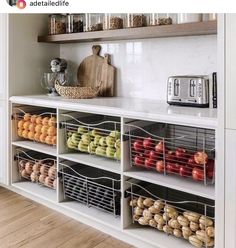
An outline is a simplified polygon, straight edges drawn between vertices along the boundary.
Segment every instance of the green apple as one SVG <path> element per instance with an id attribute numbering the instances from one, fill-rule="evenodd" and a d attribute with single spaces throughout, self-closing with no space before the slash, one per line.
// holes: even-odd
<path id="1" fill-rule="evenodd" d="M 90 142 L 90 144 L 88 146 L 88 152 L 91 154 L 95 154 L 96 148 L 96 146 L 94 142 Z"/>
<path id="2" fill-rule="evenodd" d="M 122 149 L 118 148 L 115 153 L 114 156 L 115 159 L 120 160 L 121 160 L 121 150 Z"/>
<path id="3" fill-rule="evenodd" d="M 111 147 L 107 147 L 106 150 L 106 156 L 109 158 L 113 158 L 116 151 L 115 149 Z"/>
<path id="4" fill-rule="evenodd" d="M 93 129 L 91 132 L 91 135 L 95 137 L 95 136 L 100 134 L 100 133 L 97 129 Z"/>
<path id="5" fill-rule="evenodd" d="M 118 148 L 116 149 L 120 148 L 121 144 L 121 140 L 119 139 L 117 140 L 116 140 L 115 144 L 115 148 Z"/>
<path id="6" fill-rule="evenodd" d="M 97 135 L 94 137 L 94 142 L 97 147 L 99 144 L 99 142 L 102 137 L 103 136 Z"/>
<path id="7" fill-rule="evenodd" d="M 106 139 L 106 137 L 102 137 L 101 139 L 100 137 L 99 144 L 99 145 L 104 147 L 107 146 Z"/>
<path id="8" fill-rule="evenodd" d="M 73 143 L 72 139 L 70 136 L 67 141 L 67 147 L 71 149 L 77 149 L 77 145 Z"/>
<path id="9" fill-rule="evenodd" d="M 115 138 L 111 137 L 112 136 L 107 136 L 106 138 L 106 142 L 107 146 L 112 147 L 114 147 L 115 143 Z"/>
<path id="10" fill-rule="evenodd" d="M 72 142 L 77 145 L 78 145 L 79 142 L 81 138 L 81 135 L 78 133 L 73 133 L 71 137 Z"/>
<path id="11" fill-rule="evenodd" d="M 121 135 L 119 131 L 111 131 L 109 135 L 110 136 L 116 139 L 120 139 Z"/>
<path id="12" fill-rule="evenodd" d="M 88 152 L 88 145 L 84 144 L 82 140 L 81 140 L 78 145 L 78 147 L 79 151 L 84 152 Z"/>
<path id="13" fill-rule="evenodd" d="M 78 127 L 78 128 L 77 132 L 81 134 L 87 133 L 88 131 L 89 130 L 85 127 Z"/>
<path id="14" fill-rule="evenodd" d="M 89 144 L 91 141 L 90 134 L 88 133 L 86 133 L 81 136 L 81 140 L 82 140 L 84 144 L 89 145 Z"/>
<path id="15" fill-rule="evenodd" d="M 106 156 L 106 147 L 104 147 L 98 146 L 95 151 L 96 155 L 102 156 Z"/>

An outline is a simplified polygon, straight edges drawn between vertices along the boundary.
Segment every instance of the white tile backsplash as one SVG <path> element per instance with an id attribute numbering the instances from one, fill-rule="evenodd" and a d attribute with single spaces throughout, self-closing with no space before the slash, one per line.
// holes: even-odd
<path id="1" fill-rule="evenodd" d="M 91 48 L 93 44 L 99 44 L 102 46 L 101 55 L 105 53 L 111 54 L 111 62 L 117 69 L 117 96 L 145 98 L 162 100 L 166 100 L 166 86 L 167 78 L 172 75 L 184 75 L 188 74 L 203 75 L 216 71 L 217 65 L 216 56 L 217 52 L 217 40 L 214 34 L 209 36 L 199 36 L 151 39 L 128 41 L 121 41 L 97 43 L 63 44 L 60 48 L 60 56 L 69 61 L 69 69 L 74 77 L 73 81 L 76 81 L 77 70 L 78 66 L 84 58 L 93 53 Z"/>

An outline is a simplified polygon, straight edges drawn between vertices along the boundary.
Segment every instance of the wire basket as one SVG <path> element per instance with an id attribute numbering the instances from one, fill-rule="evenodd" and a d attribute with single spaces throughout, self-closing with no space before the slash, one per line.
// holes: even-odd
<path id="1" fill-rule="evenodd" d="M 85 204 L 89 207 L 93 207 L 109 213 L 115 216 L 120 216 L 120 203 L 121 199 L 120 182 L 120 176 L 116 175 L 116 174 L 94 168 L 90 168 L 79 164 L 68 165 L 68 162 L 64 161 L 66 162 L 60 163 L 62 168 L 59 175 L 63 184 L 64 196 L 65 197 L 79 202 Z"/>
<path id="2" fill-rule="evenodd" d="M 96 88 L 90 87 L 80 87 L 62 86 L 58 84 L 60 83 L 56 82 L 55 84 L 55 88 L 58 93 L 63 97 L 69 99 L 87 99 L 96 97 L 99 93 L 100 89 L 100 87 L 94 87 Z"/>
<path id="3" fill-rule="evenodd" d="M 61 115 L 69 120 L 61 122 L 61 126 L 65 129 L 66 145 L 68 149 L 99 156 L 119 161 L 121 157 L 121 145 L 120 122 L 116 118 L 114 119 L 96 115 L 87 117 L 83 117 L 76 119 L 72 115 L 64 114 Z"/>
<path id="4" fill-rule="evenodd" d="M 19 108 L 14 108 L 20 112 L 18 112 L 13 114 L 13 118 L 16 122 L 17 132 L 17 134 L 20 138 L 46 144 L 48 145 L 55 146 L 57 142 L 57 127 L 56 113 L 50 112 L 44 112 L 40 111 L 28 112 L 27 113 L 23 110 Z"/>
<path id="5" fill-rule="evenodd" d="M 54 189 L 56 189 L 57 184 L 56 159 L 52 157 L 48 157 L 47 155 L 40 153 L 39 153 L 32 151 L 25 151 L 21 149 L 17 149 L 16 152 L 15 159 L 17 162 L 18 169 L 21 180 L 27 180 L 33 183 L 35 183 Z"/>
<path id="6" fill-rule="evenodd" d="M 175 237 L 184 239 L 190 242 L 193 246 L 200 247 L 214 247 L 214 238 L 215 234 L 214 221 L 215 223 L 214 214 L 214 201 L 203 198 L 178 191 L 151 184 L 144 182 L 137 182 L 132 179 L 126 182 L 129 184 L 130 188 L 126 192 L 126 197 L 130 197 L 130 206 L 132 217 L 132 222 L 140 225 L 154 228 L 160 231 L 164 232 L 168 235 L 174 235 Z"/>
<path id="7" fill-rule="evenodd" d="M 137 125 L 140 123 L 131 124 L 133 123 L 129 123 L 124 125 L 127 131 L 123 138 L 129 141 L 129 153 L 131 166 L 148 169 L 164 175 L 173 175 L 206 184 L 214 184 L 215 180 L 215 132 L 214 130 L 160 123 L 146 123 L 141 127 Z"/>

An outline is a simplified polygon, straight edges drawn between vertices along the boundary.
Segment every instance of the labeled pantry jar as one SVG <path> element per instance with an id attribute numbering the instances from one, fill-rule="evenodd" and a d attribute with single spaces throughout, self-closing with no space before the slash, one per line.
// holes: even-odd
<path id="1" fill-rule="evenodd" d="M 147 14 L 137 13 L 128 13 L 126 19 L 126 26 L 127 28 L 144 27 L 149 26 L 149 18 Z"/>
<path id="2" fill-rule="evenodd" d="M 85 15 L 86 29 L 85 31 L 99 31 L 103 30 L 105 18 L 105 15 L 102 13 L 89 13 Z"/>
<path id="3" fill-rule="evenodd" d="M 170 25 L 176 23 L 177 23 L 177 14 L 161 13 L 154 13 L 150 14 L 150 24 L 151 26 L 160 25 Z"/>
<path id="4" fill-rule="evenodd" d="M 83 14 L 67 14 L 66 21 L 66 29 L 67 33 L 74 33 L 83 32 L 84 30 L 84 25 L 85 15 Z"/>
<path id="5" fill-rule="evenodd" d="M 125 14 L 111 13 L 107 14 L 106 13 L 106 18 L 105 25 L 106 25 L 105 29 L 112 30 L 118 29 L 122 29 L 124 28 L 125 18 Z"/>
<path id="6" fill-rule="evenodd" d="M 49 35 L 64 34 L 66 33 L 66 16 L 61 14 L 53 14 L 49 16 L 48 24 L 49 30 Z"/>

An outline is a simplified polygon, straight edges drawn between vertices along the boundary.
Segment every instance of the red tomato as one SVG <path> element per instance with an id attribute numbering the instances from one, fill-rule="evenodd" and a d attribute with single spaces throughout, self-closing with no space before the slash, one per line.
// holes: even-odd
<path id="1" fill-rule="evenodd" d="M 149 149 L 149 150 L 153 148 L 154 147 L 154 143 L 151 137 L 147 137 L 149 138 L 145 138 L 143 141 L 143 146 L 145 149 Z"/>
<path id="2" fill-rule="evenodd" d="M 137 140 L 139 139 L 135 140 L 134 144 L 133 142 L 133 147 L 136 152 L 142 152 L 144 150 L 143 145 L 143 141 L 141 140 Z"/>
<path id="3" fill-rule="evenodd" d="M 181 165 L 183 166 L 180 166 L 179 172 L 180 176 L 185 177 L 191 177 L 192 175 L 192 169 L 189 167 L 185 166 Z"/>
<path id="4" fill-rule="evenodd" d="M 160 160 L 156 162 L 156 169 L 159 173 L 163 173 L 164 171 L 164 161 Z"/>
<path id="5" fill-rule="evenodd" d="M 138 155 L 134 157 L 134 164 L 137 166 L 144 166 L 144 156 L 143 158 L 140 154 L 138 157 Z"/>
<path id="6" fill-rule="evenodd" d="M 154 167 L 155 169 L 155 161 L 149 158 L 146 158 L 145 161 L 145 165 L 147 168 L 151 168 Z"/>
<path id="7" fill-rule="evenodd" d="M 204 171 L 203 169 L 198 167 L 194 167 L 193 172 L 192 170 L 192 175 L 193 179 L 199 181 L 203 181 L 204 179 Z"/>

